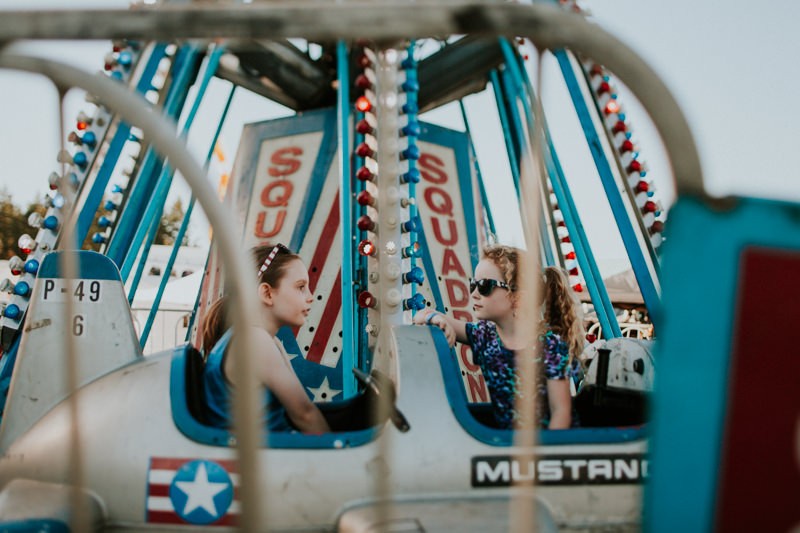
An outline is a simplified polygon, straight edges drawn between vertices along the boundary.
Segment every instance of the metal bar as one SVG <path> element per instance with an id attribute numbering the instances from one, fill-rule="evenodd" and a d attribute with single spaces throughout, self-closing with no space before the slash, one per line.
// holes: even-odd
<path id="1" fill-rule="evenodd" d="M 583 130 L 621 236 L 644 301 L 653 322 L 659 317 L 660 297 L 628 214 L 621 195 L 617 187 L 612 170 L 606 158 L 598 135 L 571 64 L 567 55 L 562 49 L 554 53 L 559 63 L 577 114 Z"/>
<path id="2" fill-rule="evenodd" d="M 490 205 L 489 204 L 485 186 L 473 142 L 468 119 L 466 112 L 465 106 L 462 99 L 459 99 L 460 108 L 468 139 L 470 151 L 470 155 L 473 159 L 474 163 L 474 169 L 476 173 L 482 205 L 484 209 L 489 231 L 492 235 L 496 235 L 496 231 Z"/>
<path id="3" fill-rule="evenodd" d="M 233 214 L 222 206 L 204 173 L 175 133 L 174 125 L 165 118 L 149 110 L 138 97 L 114 81 L 102 76 L 88 76 L 82 70 L 45 59 L 4 54 L 0 54 L 0 67 L 39 73 L 52 78 L 58 86 L 79 87 L 94 95 L 118 112 L 123 120 L 140 129 L 165 154 L 191 187 L 219 238 L 219 244 L 231 289 L 231 299 L 234 323 L 240 326 L 246 324 L 246 317 L 257 314 L 256 287 L 246 263 L 237 247 L 238 238 Z M 251 369 L 256 347 L 248 327 L 237 327 L 238 339 L 234 337 L 234 374 L 238 394 L 233 397 L 234 424 L 240 471 L 240 484 L 242 507 L 240 527 L 248 531 L 262 530 L 265 523 L 263 504 L 259 496 L 259 479 L 261 472 L 257 450 L 261 434 L 258 430 L 257 400 L 258 386 L 255 375 Z"/>
<path id="4" fill-rule="evenodd" d="M 140 337 L 140 347 L 144 347 L 154 319 L 160 305 L 161 299 L 188 225 L 195 199 L 192 195 L 180 228 L 161 278 L 158 289 Z M 183 138 L 187 136 L 211 79 L 215 73 L 224 49 L 224 46 L 215 46 L 208 58 L 201 82 L 181 134 Z M 206 160 L 206 168 L 212 155 L 216 141 L 216 136 L 212 141 Z M 166 191 L 163 195 L 163 199 L 157 196 L 153 199 L 154 203 L 160 204 L 163 212 L 163 204 L 166 199 Z M 142 269 L 148 254 L 143 254 L 140 267 L 137 271 L 137 278 Z M 137 287 L 132 285 L 129 295 L 129 301 L 131 304 Z M 155 238 L 155 233 L 151 236 Z M 152 243 L 152 239 L 147 240 Z"/>
<path id="5" fill-rule="evenodd" d="M 352 238 L 353 233 L 352 206 L 353 202 L 352 187 L 352 172 L 350 164 L 350 125 L 349 56 L 346 43 L 341 40 L 337 43 L 337 74 L 338 78 L 337 107 L 339 183 L 339 204 L 341 227 L 342 262 L 341 266 L 342 314 L 342 376 L 343 398 L 353 397 L 357 391 L 352 370 L 356 356 L 357 347 L 354 334 L 354 274 L 353 255 L 355 248 Z"/>
<path id="6" fill-rule="evenodd" d="M 0 42 L 17 39 L 111 39 L 172 40 L 178 38 L 232 38 L 236 39 L 298 37 L 319 41 L 355 38 L 390 40 L 453 34 L 517 35 L 529 37 L 538 49 L 570 48 L 573 52 L 598 60 L 613 72 L 635 93 L 661 133 L 680 193 L 707 198 L 704 189 L 699 154 L 684 115 L 674 98 L 653 69 L 620 40 L 578 14 L 567 12 L 557 6 L 541 4 L 521 5 L 486 1 L 454 5 L 429 0 L 415 3 L 412 10 L 406 2 L 354 3 L 321 4 L 317 2 L 261 3 L 246 5 L 211 5 L 184 7 L 165 6 L 158 9 L 110 10 L 4 11 L 0 23 Z"/>
<path id="7" fill-rule="evenodd" d="M 550 134 L 544 114 L 541 115 L 543 139 L 547 146 L 547 150 L 543 150 L 545 163 L 553 189 L 564 216 L 564 220 L 576 252 L 576 258 L 582 271 L 603 331 L 614 337 L 621 337 L 621 332 L 612 303 L 611 303 L 582 224 L 579 213 L 573 199 Z M 500 38 L 501 45 L 511 76 L 527 93 L 531 101 L 535 102 L 537 97 L 526 71 L 519 65 L 517 57 L 506 39 Z M 530 118 L 530 108 L 526 99 L 522 96 L 523 105 Z M 529 128 L 534 127 L 529 122 Z"/>
<path id="8" fill-rule="evenodd" d="M 128 140 L 131 128 L 126 124 L 120 121 L 115 132 L 106 154 L 84 203 L 83 208 L 78 220 L 76 235 L 79 242 L 83 242 L 86 238 L 108 182 L 115 167 L 123 147 Z M 151 80 L 157 69 L 160 61 L 165 55 L 166 44 L 156 44 L 152 50 L 135 89 L 139 93 L 144 94 L 151 86 Z"/>
<path id="9" fill-rule="evenodd" d="M 506 112 L 502 94 L 503 90 L 497 71 L 493 70 L 490 74 L 490 78 L 492 85 L 496 101 L 496 105 L 503 133 L 504 141 L 507 153 L 513 181 L 518 199 L 519 197 L 519 168 L 517 159 L 513 151 L 513 145 L 510 133 L 509 119 Z"/>
<path id="10" fill-rule="evenodd" d="M 141 222 L 144 217 L 152 216 L 155 206 L 150 200 L 153 196 L 153 190 L 165 174 L 163 161 L 151 145 L 147 150 L 144 163 L 131 191 L 125 210 L 120 215 L 120 220 L 106 254 L 120 266 L 123 281 L 126 281 L 136 257 L 129 257 L 130 250 L 139 250 L 145 231 Z M 198 54 L 199 47 L 195 45 L 186 45 L 176 54 L 175 64 L 179 69 L 169 89 L 164 108 L 164 114 L 176 120 L 185 102 L 194 60 Z M 145 208 L 144 216 L 141 212 Z"/>
<path id="11" fill-rule="evenodd" d="M 232 85 L 224 107 L 219 119 L 217 127 L 213 137 L 214 141 L 211 146 L 211 150 L 206 160 L 206 163 L 203 169 L 206 173 L 210 161 L 210 157 L 213 152 L 216 142 L 220 135 L 223 126 L 231 105 L 236 89 L 236 85 Z M 187 329 L 185 341 L 189 341 L 199 305 L 202 288 L 202 283 L 195 298 L 195 302 L 192 308 L 191 318 Z M 204 266 L 204 271 L 208 266 L 207 262 Z M 192 196 L 194 199 L 194 194 Z"/>

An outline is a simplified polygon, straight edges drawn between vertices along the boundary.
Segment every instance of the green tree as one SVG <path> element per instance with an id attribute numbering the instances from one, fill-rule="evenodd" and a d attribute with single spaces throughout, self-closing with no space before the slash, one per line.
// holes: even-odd
<path id="1" fill-rule="evenodd" d="M 12 196 L 5 187 L 0 189 L 0 258 L 4 259 L 8 259 L 15 255 L 23 255 L 18 246 L 18 241 L 20 236 L 27 233 L 33 237 L 35 237 L 38 230 L 29 226 L 27 222 L 27 215 L 17 206 L 13 202 Z"/>
<path id="2" fill-rule="evenodd" d="M 163 214 L 160 221 L 160 226 L 157 232 L 153 244 L 173 245 L 177 236 L 185 214 L 181 199 L 179 197 L 173 204 L 170 209 Z M 185 234 L 180 245 L 184 246 L 188 245 L 188 236 Z"/>

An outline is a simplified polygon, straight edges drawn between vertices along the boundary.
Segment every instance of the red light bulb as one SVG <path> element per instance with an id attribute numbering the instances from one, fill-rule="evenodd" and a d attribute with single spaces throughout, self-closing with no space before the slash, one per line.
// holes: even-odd
<path id="1" fill-rule="evenodd" d="M 603 94 L 607 92 L 611 93 L 611 87 L 609 83 L 605 81 L 601 82 L 596 91 L 597 94 L 599 95 Z"/>
<path id="2" fill-rule="evenodd" d="M 657 221 L 654 221 L 649 230 L 651 234 L 664 232 L 663 231 L 664 227 L 664 223 L 659 220 L 655 220 Z"/>
<path id="3" fill-rule="evenodd" d="M 640 180 L 636 185 L 634 190 L 638 193 L 647 192 L 649 189 L 649 185 L 646 181 L 642 180 Z"/>
<path id="4" fill-rule="evenodd" d="M 377 305 L 377 300 L 370 292 L 366 291 L 362 291 L 357 298 L 357 302 L 360 308 L 373 308 Z"/>
<path id="5" fill-rule="evenodd" d="M 368 89 L 372 87 L 372 84 L 369 79 L 365 74 L 359 74 L 356 78 L 354 82 L 355 86 L 361 89 Z"/>
<path id="6" fill-rule="evenodd" d="M 576 268 L 570 269 L 569 272 L 570 275 L 577 276 L 579 273 L 579 271 L 577 267 Z"/>
<path id="7" fill-rule="evenodd" d="M 627 168 L 628 173 L 639 172 L 643 169 L 641 162 L 638 162 L 640 161 L 634 159 L 630 163 Z"/>
<path id="8" fill-rule="evenodd" d="M 361 142 L 357 147 L 355 151 L 358 156 L 364 158 L 369 157 L 373 157 L 375 154 L 374 150 L 365 142 Z"/>
<path id="9" fill-rule="evenodd" d="M 651 201 L 646 201 L 642 209 L 644 213 L 652 213 L 656 211 L 657 209 L 655 202 Z"/>
<path id="10" fill-rule="evenodd" d="M 78 121 L 76 127 L 78 130 L 82 131 L 87 129 L 88 125 L 88 123 L 84 121 Z"/>
<path id="11" fill-rule="evenodd" d="M 629 139 L 625 139 L 621 144 L 619 148 L 620 153 L 624 153 L 633 151 L 634 147 L 634 144 Z"/>
<path id="12" fill-rule="evenodd" d="M 355 106 L 357 110 L 363 112 L 367 112 L 372 109 L 372 105 L 368 98 L 364 96 L 360 96 L 356 99 Z"/>
<path id="13" fill-rule="evenodd" d="M 375 227 L 375 222 L 367 215 L 362 215 L 357 221 L 357 227 L 362 231 L 373 231 Z"/>
<path id="14" fill-rule="evenodd" d="M 571 251 L 565 255 L 565 259 L 572 260 L 576 259 L 576 255 L 574 251 Z"/>
<path id="15" fill-rule="evenodd" d="M 599 75 L 603 75 L 603 67 L 598 64 L 593 64 L 590 70 L 590 74 L 593 76 Z"/>
<path id="16" fill-rule="evenodd" d="M 366 206 L 375 206 L 375 198 L 367 191 L 362 191 L 357 195 L 356 200 L 359 205 Z"/>
<path id="17" fill-rule="evenodd" d="M 617 100 L 611 99 L 606 103 L 604 111 L 606 115 L 617 114 L 620 110 L 620 106 Z"/>
<path id="18" fill-rule="evenodd" d="M 366 166 L 362 166 L 357 170 L 356 175 L 357 179 L 361 181 L 370 181 L 374 180 L 375 176 Z"/>
<path id="19" fill-rule="evenodd" d="M 356 125 L 356 131 L 361 134 L 370 134 L 374 132 L 374 129 L 369 123 L 366 119 L 361 119 Z"/>
<path id="20" fill-rule="evenodd" d="M 574 291 L 580 293 L 584 291 L 582 284 L 578 283 L 572 287 Z"/>
<path id="21" fill-rule="evenodd" d="M 616 134 L 616 133 L 620 133 L 628 131 L 627 130 L 627 125 L 624 121 L 620 120 L 616 122 L 612 128 L 612 132 Z"/>
<path id="22" fill-rule="evenodd" d="M 374 256 L 376 251 L 375 245 L 370 241 L 365 239 L 360 242 L 358 246 L 358 250 L 361 255 L 368 256 Z"/>

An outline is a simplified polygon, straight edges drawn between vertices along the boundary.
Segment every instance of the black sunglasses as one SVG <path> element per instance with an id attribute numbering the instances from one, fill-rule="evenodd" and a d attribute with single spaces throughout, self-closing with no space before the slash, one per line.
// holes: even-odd
<path id="1" fill-rule="evenodd" d="M 483 296 L 488 296 L 492 293 L 493 289 L 497 287 L 512 291 L 512 288 L 507 283 L 492 279 L 478 279 L 470 282 L 469 286 L 470 294 L 474 292 L 477 288 L 479 294 Z"/>

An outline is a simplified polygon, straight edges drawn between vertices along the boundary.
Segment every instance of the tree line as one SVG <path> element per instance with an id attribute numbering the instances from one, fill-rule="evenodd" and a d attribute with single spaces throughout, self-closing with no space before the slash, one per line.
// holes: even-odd
<path id="1" fill-rule="evenodd" d="M 39 230 L 27 224 L 29 217 L 35 212 L 44 217 L 47 210 L 44 196 L 38 196 L 26 206 L 16 205 L 12 197 L 6 188 L 0 188 L 0 259 L 9 259 L 15 255 L 24 257 L 18 246 L 18 240 L 23 234 L 27 234 L 35 238 Z M 172 245 L 174 243 L 185 213 L 181 200 L 179 197 L 169 209 L 165 210 L 160 220 L 160 224 L 154 240 L 154 244 Z M 98 232 L 103 232 L 103 228 L 98 225 L 98 218 L 103 215 L 102 210 L 98 210 L 82 247 L 87 250 L 99 250 L 100 245 L 92 242 L 91 237 Z M 184 236 L 182 245 L 188 245 L 188 237 Z"/>

